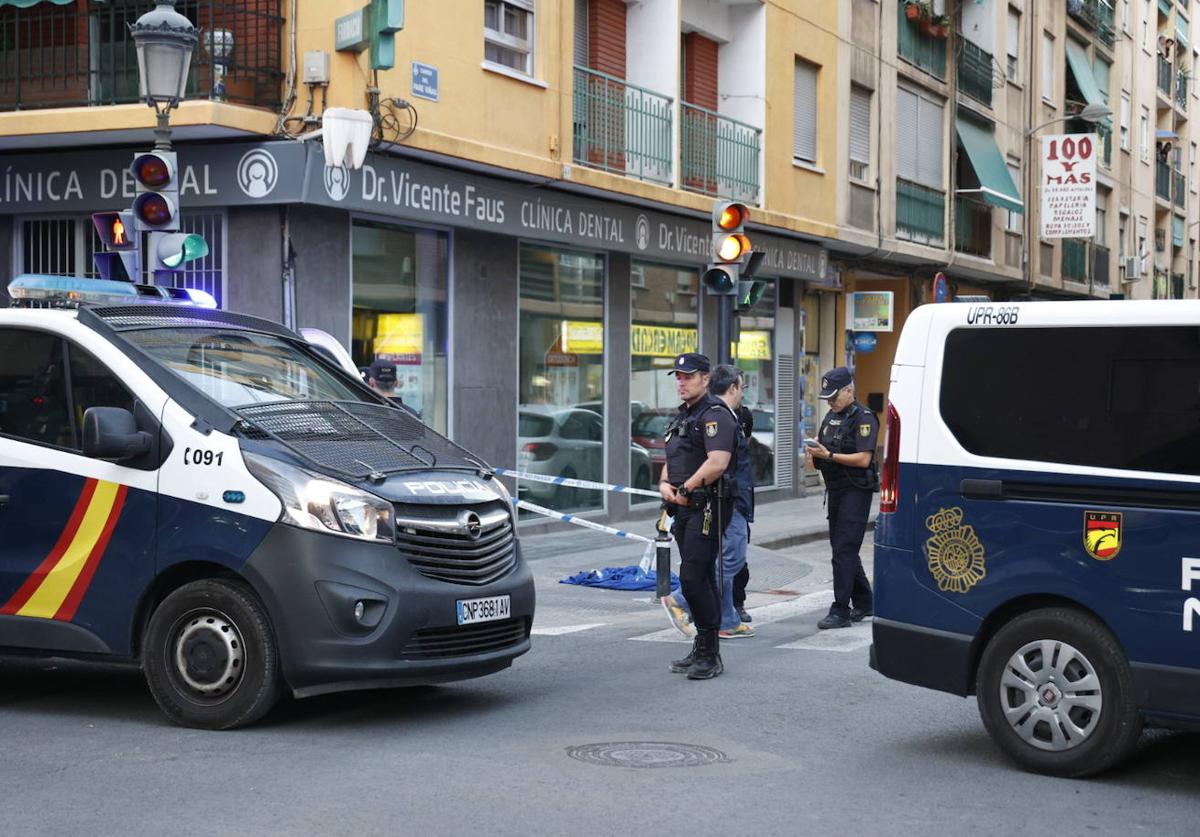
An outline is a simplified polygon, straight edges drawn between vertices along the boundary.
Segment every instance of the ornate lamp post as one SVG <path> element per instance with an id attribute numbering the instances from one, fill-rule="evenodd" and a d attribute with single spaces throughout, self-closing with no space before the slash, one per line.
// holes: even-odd
<path id="1" fill-rule="evenodd" d="M 192 55 L 198 39 L 198 30 L 187 18 L 175 11 L 175 0 L 157 0 L 157 7 L 139 18 L 129 28 L 135 44 L 138 58 L 140 96 L 156 111 L 157 119 L 155 149 L 170 150 L 169 113 L 184 97 Z"/>

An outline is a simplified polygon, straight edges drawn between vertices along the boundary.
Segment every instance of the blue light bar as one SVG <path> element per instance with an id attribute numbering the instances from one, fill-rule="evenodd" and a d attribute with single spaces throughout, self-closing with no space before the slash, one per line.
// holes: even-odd
<path id="1" fill-rule="evenodd" d="M 194 289 L 178 289 L 119 281 L 44 274 L 21 274 L 8 284 L 8 293 L 15 306 L 29 307 L 71 308 L 84 304 L 137 304 L 141 303 L 172 304 L 187 307 L 217 308 L 215 299 L 205 292 Z"/>

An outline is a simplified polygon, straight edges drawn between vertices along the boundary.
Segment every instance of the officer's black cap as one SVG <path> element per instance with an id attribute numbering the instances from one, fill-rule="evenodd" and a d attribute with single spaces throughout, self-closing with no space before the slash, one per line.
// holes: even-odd
<path id="1" fill-rule="evenodd" d="M 819 399 L 831 399 L 841 390 L 853 383 L 853 374 L 846 366 L 833 368 L 822 377 Z"/>
<path id="2" fill-rule="evenodd" d="M 377 359 L 371 365 L 368 371 L 368 375 L 382 385 L 388 385 L 396 383 L 397 379 L 397 373 L 396 366 L 393 362 Z"/>
<path id="3" fill-rule="evenodd" d="M 707 373 L 711 371 L 711 366 L 709 358 L 705 355 L 698 353 L 686 353 L 676 356 L 672 370 L 668 370 L 668 374 L 683 373 L 692 373 L 696 372 Z"/>

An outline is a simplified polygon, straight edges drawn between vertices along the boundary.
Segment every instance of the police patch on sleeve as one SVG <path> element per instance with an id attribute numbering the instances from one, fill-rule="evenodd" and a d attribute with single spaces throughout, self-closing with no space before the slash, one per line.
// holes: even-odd
<path id="1" fill-rule="evenodd" d="M 859 432 L 860 436 L 864 437 L 868 437 L 871 432 L 871 424 L 860 424 L 859 428 Z"/>
<path id="2" fill-rule="evenodd" d="M 716 436 L 718 432 L 718 422 L 715 421 L 705 422 L 705 432 L 706 436 L 711 438 Z"/>

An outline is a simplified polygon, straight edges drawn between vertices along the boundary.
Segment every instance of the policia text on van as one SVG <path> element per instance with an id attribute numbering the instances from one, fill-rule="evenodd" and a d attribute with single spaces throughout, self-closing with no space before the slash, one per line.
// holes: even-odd
<path id="1" fill-rule="evenodd" d="M 528 649 L 534 602 L 532 576 L 520 556 L 508 493 L 481 462 L 336 367 L 295 334 L 265 320 L 194 308 L 133 304 L 68 310 L 0 310 L 0 646 L 38 653 L 137 660 L 161 709 L 178 723 L 215 729 L 244 725 L 264 715 L 284 689 L 300 696 L 341 689 L 458 680 L 500 671 Z"/>
<path id="2" fill-rule="evenodd" d="M 1200 386 L 1200 303 L 1192 301 L 1106 302 L 922 305 L 906 321 L 892 368 L 885 463 L 875 551 L 876 597 L 872 665 L 889 677 L 962 695 L 975 694 L 988 732 L 1013 759 L 1034 771 L 1075 776 L 1101 771 L 1131 752 L 1144 725 L 1200 728 Z"/>

